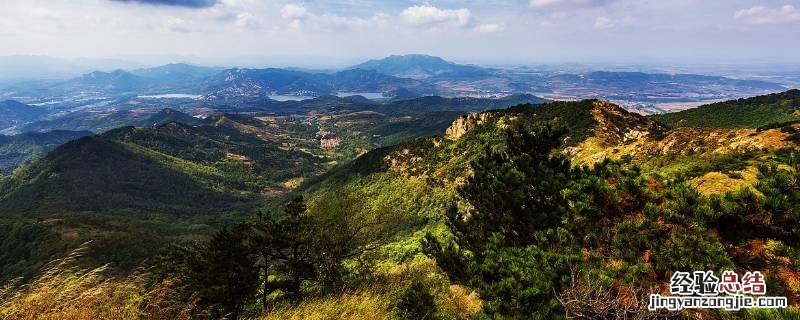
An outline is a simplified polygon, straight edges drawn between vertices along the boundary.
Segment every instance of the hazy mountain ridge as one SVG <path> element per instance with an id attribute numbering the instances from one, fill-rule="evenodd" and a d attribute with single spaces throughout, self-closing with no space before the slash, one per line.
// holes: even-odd
<path id="1" fill-rule="evenodd" d="M 220 99 L 227 100 L 243 98 L 256 98 L 265 97 L 272 94 L 286 95 L 313 96 L 332 94 L 339 92 L 367 92 L 388 93 L 402 88 L 421 91 L 421 93 L 435 93 L 432 87 L 415 80 L 395 77 L 371 71 L 357 69 L 338 72 L 331 74 L 313 74 L 299 71 L 272 68 L 268 69 L 232 69 L 226 70 L 212 78 L 207 85 L 205 100 L 212 100 Z"/>
<path id="2" fill-rule="evenodd" d="M 42 133 L 26 133 L 10 136 L 0 135 L 0 176 L 8 175 L 19 165 L 36 157 L 44 154 L 69 141 L 92 134 L 87 131 L 51 131 Z"/>
<path id="3" fill-rule="evenodd" d="M 133 68 L 138 67 L 136 63 L 126 61 L 106 59 L 74 59 L 70 60 L 44 56 L 20 55 L 13 55 L 0 57 L 0 83 L 16 84 L 21 82 L 42 80 L 50 82 L 55 81 L 62 81 L 96 70 L 110 71 L 115 69 L 124 68 Z"/>
<path id="4" fill-rule="evenodd" d="M 786 90 L 782 83 L 759 80 L 745 80 L 703 75 L 630 72 L 626 71 L 593 71 L 583 72 L 551 70 L 546 68 L 511 67 L 495 68 L 456 64 L 437 57 L 421 55 L 407 55 L 369 61 L 340 71 L 324 72 L 276 68 L 254 69 L 244 68 L 222 69 L 180 64 L 128 71 L 94 72 L 60 83 L 20 84 L 0 90 L 0 97 L 17 98 L 25 102 L 46 103 L 79 98 L 107 100 L 139 95 L 187 94 L 187 97 L 201 96 L 209 103 L 245 104 L 267 99 L 269 95 L 307 97 L 316 97 L 330 94 L 359 92 L 398 100 L 430 95 L 488 97 L 500 97 L 516 93 L 544 95 L 552 99 L 580 99 L 597 97 L 626 103 L 626 107 L 651 112 L 664 112 L 653 104 L 686 103 L 726 99 L 757 95 Z M 63 107 L 69 108 L 78 103 L 67 103 Z"/>
<path id="5" fill-rule="evenodd" d="M 6 129 L 6 128 L 23 124 L 28 121 L 30 121 L 45 114 L 45 110 L 18 102 L 13 100 L 7 100 L 0 102 L 0 130 Z"/>
<path id="6" fill-rule="evenodd" d="M 221 68 L 199 66 L 185 63 L 175 63 L 151 68 L 136 69 L 130 72 L 135 75 L 161 82 L 180 81 L 203 79 L 214 75 L 222 71 Z"/>

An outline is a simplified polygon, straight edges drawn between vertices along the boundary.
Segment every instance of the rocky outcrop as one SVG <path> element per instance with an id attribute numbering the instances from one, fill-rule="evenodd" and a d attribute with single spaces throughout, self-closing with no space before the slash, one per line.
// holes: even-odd
<path id="1" fill-rule="evenodd" d="M 640 163 L 646 163 L 659 159 L 666 161 L 675 161 L 674 158 L 683 156 L 708 157 L 724 154 L 770 151 L 791 147 L 792 143 L 786 140 L 789 134 L 778 129 L 767 130 L 714 128 L 682 127 L 670 130 L 648 118 L 624 110 L 615 105 L 604 102 L 597 102 L 592 111 L 595 122 L 592 135 L 576 145 L 565 148 L 563 153 L 579 164 L 592 164 L 607 158 L 618 159 L 624 156 L 629 157 Z M 716 181 L 721 179 L 710 179 Z"/>
<path id="2" fill-rule="evenodd" d="M 590 112 L 594 121 L 591 135 L 584 140 L 565 148 L 562 153 L 571 158 L 575 163 L 584 164 L 591 164 L 601 161 L 606 158 L 618 158 L 623 154 L 636 154 L 644 141 L 649 141 L 649 137 L 664 134 L 668 129 L 662 125 L 637 113 L 629 112 L 615 104 L 603 101 L 595 101 Z"/>
<path id="3" fill-rule="evenodd" d="M 603 146 L 608 147 L 616 146 L 629 143 L 656 133 L 665 132 L 667 129 L 661 125 L 641 115 L 627 111 L 617 105 L 607 102 L 599 101 L 594 104 L 592 112 L 594 118 L 596 122 L 594 129 L 595 135 Z"/>
<path id="4" fill-rule="evenodd" d="M 460 117 L 453 122 L 450 127 L 445 130 L 445 138 L 451 140 L 456 140 L 468 132 L 485 123 L 494 117 L 493 113 L 486 112 L 481 113 L 469 113 Z"/>

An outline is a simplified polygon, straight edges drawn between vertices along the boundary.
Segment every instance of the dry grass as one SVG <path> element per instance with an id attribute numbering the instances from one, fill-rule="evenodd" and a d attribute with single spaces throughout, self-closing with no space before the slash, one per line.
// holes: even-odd
<path id="1" fill-rule="evenodd" d="M 186 299 L 174 282 L 167 280 L 153 287 L 146 286 L 146 273 L 136 273 L 124 278 L 107 277 L 107 267 L 88 269 L 79 267 L 76 262 L 85 249 L 85 245 L 65 258 L 53 261 L 39 277 L 26 284 L 14 283 L 0 288 L 0 319 L 64 319 L 85 320 L 108 319 L 190 319 L 203 312 L 195 308 L 196 299 Z M 476 294 L 460 286 L 451 285 L 434 261 L 424 258 L 378 271 L 371 280 L 348 292 L 309 298 L 297 305 L 278 305 L 264 315 L 263 319 L 388 319 L 396 318 L 395 305 L 400 294 L 415 281 L 423 283 L 435 300 L 437 319 L 467 319 L 479 311 L 481 303 Z"/>
<path id="2" fill-rule="evenodd" d="M 0 289 L 0 319 L 72 319 L 76 320 L 117 319 L 189 319 L 191 314 L 192 306 L 177 302 L 177 293 L 168 281 L 148 291 L 143 290 L 144 275 L 136 274 L 123 279 L 110 278 L 106 276 L 106 266 L 87 270 L 76 266 L 75 262 L 87 246 L 83 246 L 66 257 L 52 262 L 38 278 L 27 284 L 20 286 L 13 283 Z"/>
<path id="3" fill-rule="evenodd" d="M 393 319 L 397 317 L 393 306 L 398 300 L 399 295 L 415 281 L 421 282 L 434 298 L 436 307 L 435 319 L 468 319 L 481 309 L 481 302 L 476 293 L 472 292 L 461 286 L 451 285 L 447 279 L 438 268 L 433 260 L 425 258 L 395 266 L 385 273 L 376 277 L 380 278 L 362 287 L 366 288 L 359 291 L 308 299 L 296 306 L 285 305 L 276 307 L 262 318 L 266 320 L 289 319 Z"/>
<path id="4" fill-rule="evenodd" d="M 701 193 L 705 195 L 716 194 L 723 194 L 729 192 L 735 192 L 745 187 L 750 187 L 754 186 L 758 179 L 758 170 L 754 167 L 749 167 L 744 170 L 738 172 L 743 178 L 733 178 L 724 173 L 718 172 L 709 172 L 701 176 L 691 180 L 691 185 Z M 760 194 L 759 190 L 751 189 L 755 192 Z"/>
<path id="5" fill-rule="evenodd" d="M 386 277 L 385 283 L 382 287 L 383 292 L 390 292 L 392 288 L 397 293 L 409 287 L 414 282 L 421 282 L 434 297 L 437 310 L 436 319 L 469 319 L 481 309 L 482 302 L 477 294 L 464 287 L 456 285 L 451 285 L 447 277 L 436 264 L 435 260 L 425 257 L 396 266 Z M 388 294 L 386 298 L 395 302 L 397 294 Z"/>
<path id="6" fill-rule="evenodd" d="M 460 285 L 449 285 L 447 293 L 440 295 L 442 300 L 439 306 L 442 314 L 453 316 L 453 319 L 468 319 L 473 315 L 479 312 L 482 307 L 482 302 L 476 292 L 470 290 Z"/>
<path id="7" fill-rule="evenodd" d="M 381 295 L 366 291 L 364 292 L 348 293 L 330 297 L 309 299 L 294 307 L 286 306 L 282 307 L 278 307 L 267 314 L 263 319 L 268 320 L 309 319 L 307 320 L 338 319 L 390 319 L 392 314 L 392 308 Z"/>

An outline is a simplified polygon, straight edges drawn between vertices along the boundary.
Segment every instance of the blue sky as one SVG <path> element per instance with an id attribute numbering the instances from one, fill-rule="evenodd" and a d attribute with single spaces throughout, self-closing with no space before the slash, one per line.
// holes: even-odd
<path id="1" fill-rule="evenodd" d="M 508 0 L 369 1 L 365 0 L 298 1 L 266 0 L 0 0 L 0 55 L 29 54 L 73 58 L 79 57 L 137 59 L 155 62 L 188 61 L 208 64 L 334 67 L 391 54 L 422 53 L 442 56 L 458 62 L 489 64 L 586 63 L 777 63 L 800 64 L 800 0 Z"/>

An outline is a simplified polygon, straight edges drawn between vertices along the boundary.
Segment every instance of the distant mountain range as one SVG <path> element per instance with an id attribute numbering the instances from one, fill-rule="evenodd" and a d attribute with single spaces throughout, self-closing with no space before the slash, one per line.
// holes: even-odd
<path id="1" fill-rule="evenodd" d="M 137 68 L 139 64 L 127 61 L 108 59 L 76 59 L 70 60 L 44 56 L 22 55 L 13 55 L 9 56 L 0 56 L 0 88 L 4 82 L 10 84 L 25 81 L 61 81 L 76 77 L 76 76 L 98 70 L 108 71 L 121 68 Z"/>
<path id="2" fill-rule="evenodd" d="M 566 72 L 548 69 L 512 68 L 492 68 L 454 63 L 438 57 L 423 55 L 397 55 L 378 60 L 372 60 L 335 72 L 272 68 L 259 69 L 245 68 L 220 69 L 184 64 L 173 64 L 147 69 L 96 71 L 63 82 L 27 83 L 19 84 L 0 90 L 0 98 L 12 98 L 28 102 L 44 102 L 78 98 L 113 99 L 140 95 L 189 94 L 202 97 L 203 102 L 233 104 L 251 103 L 278 96 L 304 98 L 343 93 L 359 93 L 376 97 L 398 100 L 433 95 L 450 97 L 465 96 L 495 97 L 518 93 L 531 93 L 553 99 L 603 98 L 619 102 L 643 105 L 666 103 L 696 102 L 727 99 L 771 93 L 785 90 L 784 85 L 767 81 L 739 79 L 705 75 L 606 71 Z"/>
<path id="3" fill-rule="evenodd" d="M 131 71 L 132 74 L 159 82 L 173 82 L 208 78 L 222 71 L 222 68 L 205 67 L 182 63 L 177 63 L 151 68 L 138 69 Z"/>
<path id="4" fill-rule="evenodd" d="M 141 90 L 150 85 L 147 80 L 124 70 L 117 70 L 109 72 L 96 71 L 68 81 L 60 84 L 51 88 L 65 92 L 86 91 L 109 93 L 113 92 L 118 93 L 124 93 L 135 90 Z"/>
<path id="5" fill-rule="evenodd" d="M 670 74 L 656 73 L 596 71 L 583 74 L 569 74 L 552 76 L 547 79 L 548 87 L 554 90 L 571 90 L 578 95 L 593 95 L 597 97 L 618 100 L 625 100 L 634 99 L 645 102 L 678 102 L 695 101 L 699 99 L 710 99 L 721 92 L 735 92 L 743 90 L 757 92 L 769 92 L 785 90 L 782 85 L 758 80 L 744 80 L 721 77 L 690 74 Z M 642 97 L 642 92 L 653 93 L 648 96 Z"/>
<path id="6" fill-rule="evenodd" d="M 267 69 L 228 69 L 211 78 L 204 89 L 206 100 L 227 100 L 244 98 L 264 97 L 272 94 L 288 95 L 314 96 L 344 92 L 359 92 L 390 93 L 401 89 L 412 90 L 419 95 L 426 94 L 434 94 L 436 91 L 433 86 L 416 80 L 391 76 L 369 70 L 355 69 L 347 70 L 331 74 L 317 73 L 311 73 L 281 69 L 271 68 Z"/>
<path id="7" fill-rule="evenodd" d="M 96 71 L 50 87 L 46 88 L 46 92 L 50 94 L 67 94 L 76 92 L 106 94 L 135 94 L 168 92 L 178 90 L 184 90 L 195 91 L 197 86 L 201 86 L 212 76 L 219 73 L 221 69 L 182 64 L 171 64 L 159 67 L 129 71 L 119 69 L 109 72 Z"/>

